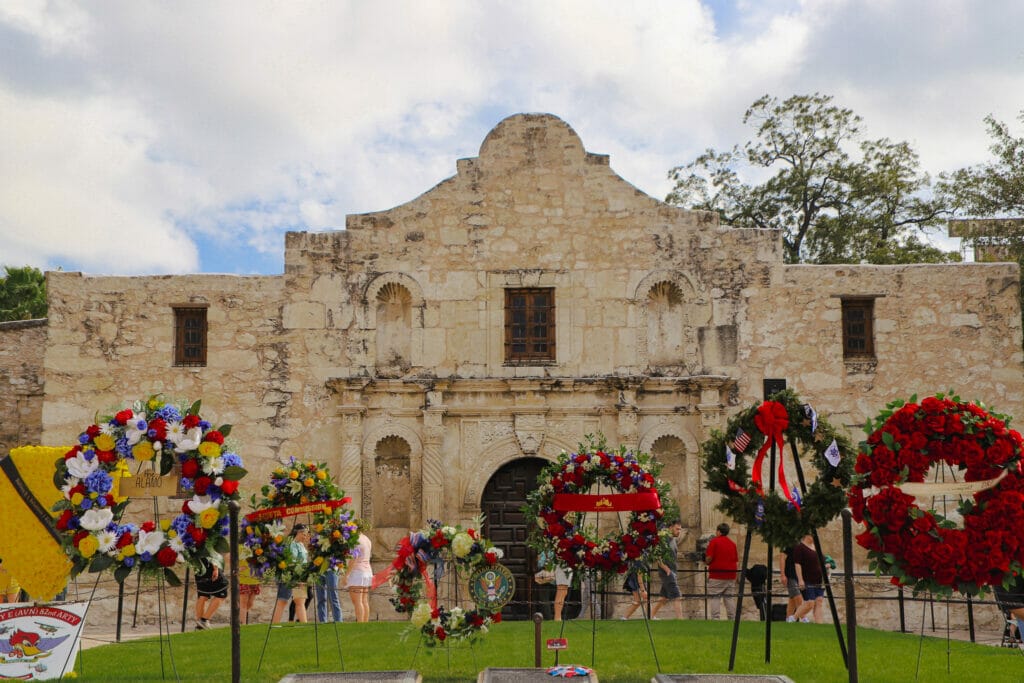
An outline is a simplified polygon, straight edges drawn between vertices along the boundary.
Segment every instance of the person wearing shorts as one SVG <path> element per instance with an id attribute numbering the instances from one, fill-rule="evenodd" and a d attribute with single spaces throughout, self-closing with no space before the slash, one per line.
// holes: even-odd
<path id="1" fill-rule="evenodd" d="M 249 562 L 245 559 L 241 559 L 238 573 L 239 585 L 239 618 L 240 624 L 245 625 L 248 621 L 248 616 L 250 611 L 254 606 L 256 597 L 261 593 L 261 584 L 260 579 L 251 574 Z"/>
<path id="2" fill-rule="evenodd" d="M 278 582 L 275 606 L 271 621 L 271 623 L 279 623 L 289 602 L 294 603 L 295 615 L 295 620 L 301 623 L 307 623 L 307 614 L 305 604 L 305 583 L 299 584 L 293 588 L 286 583 Z M 308 563 L 309 555 L 306 546 L 309 540 L 309 533 L 305 524 L 297 523 L 293 528 L 285 551 L 290 554 L 298 565 Z"/>
<path id="3" fill-rule="evenodd" d="M 195 581 L 198 595 L 195 608 L 196 621 L 195 630 L 205 630 L 211 628 L 210 619 L 227 597 L 228 585 L 227 579 L 223 570 L 207 557 L 200 559 L 201 569 L 196 572 Z"/>
<path id="4" fill-rule="evenodd" d="M 795 621 L 808 622 L 812 619 L 808 616 L 813 610 L 813 619 L 815 623 L 823 623 L 824 573 L 811 534 L 806 534 L 794 548 L 792 552 L 799 584 L 802 594 L 803 602 L 793 616 Z"/>
<path id="5" fill-rule="evenodd" d="M 562 621 L 562 615 L 566 599 L 572 582 L 573 572 L 560 565 L 556 565 L 555 572 L 555 592 L 553 604 L 553 615 L 554 621 Z"/>
<path id="6" fill-rule="evenodd" d="M 658 612 L 666 604 L 671 603 L 676 619 L 682 619 L 682 608 L 681 593 L 678 585 L 677 574 L 677 560 L 678 548 L 677 539 L 682 531 L 682 524 L 676 520 L 669 524 L 670 535 L 668 545 L 668 550 L 665 557 L 657 561 L 657 566 L 661 583 L 659 598 L 651 609 L 651 619 L 655 619 Z"/>
<path id="7" fill-rule="evenodd" d="M 372 547 L 372 542 L 365 532 L 365 523 L 358 519 L 357 524 L 359 535 L 356 549 L 350 562 L 347 581 L 348 592 L 353 605 L 355 616 L 357 622 L 369 622 L 369 593 L 373 578 L 372 566 L 370 562 Z"/>
<path id="8" fill-rule="evenodd" d="M 621 618 L 623 620 L 628 620 L 637 609 L 640 609 L 642 616 L 646 618 L 646 614 L 643 608 L 643 604 L 647 598 L 647 590 L 637 568 L 631 568 L 626 575 L 623 586 L 624 590 L 632 595 L 632 602 Z"/>
<path id="9" fill-rule="evenodd" d="M 803 601 L 802 593 L 799 586 L 799 581 L 796 572 L 793 556 L 792 548 L 783 549 L 780 555 L 780 565 L 783 569 L 780 577 L 780 581 L 787 592 L 786 619 L 789 622 L 795 622 L 795 613 Z"/>

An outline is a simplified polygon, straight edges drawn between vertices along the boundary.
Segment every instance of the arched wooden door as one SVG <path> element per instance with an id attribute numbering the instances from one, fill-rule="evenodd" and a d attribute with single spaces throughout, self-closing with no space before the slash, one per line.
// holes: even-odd
<path id="1" fill-rule="evenodd" d="M 537 487 L 537 477 L 548 461 L 540 458 L 523 458 L 512 461 L 501 467 L 489 480 L 482 495 L 481 509 L 485 517 L 483 534 L 504 552 L 503 563 L 515 576 L 516 592 L 512 600 L 502 611 L 502 619 L 528 619 L 539 610 L 547 616 L 551 610 L 552 587 L 535 584 L 533 578 L 536 567 L 536 555 L 525 543 L 529 528 L 529 522 L 521 509 L 526 503 L 527 493 Z"/>

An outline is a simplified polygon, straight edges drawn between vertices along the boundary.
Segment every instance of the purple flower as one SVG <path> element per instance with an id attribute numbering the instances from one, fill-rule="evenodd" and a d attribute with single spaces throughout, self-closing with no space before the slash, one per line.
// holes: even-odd
<path id="1" fill-rule="evenodd" d="M 85 433 L 82 433 L 78 438 L 80 444 L 83 445 L 87 444 L 91 440 L 89 436 Z"/>
<path id="2" fill-rule="evenodd" d="M 123 563 L 124 566 L 130 568 L 134 566 L 135 562 L 135 557 L 130 556 L 124 558 Z"/>

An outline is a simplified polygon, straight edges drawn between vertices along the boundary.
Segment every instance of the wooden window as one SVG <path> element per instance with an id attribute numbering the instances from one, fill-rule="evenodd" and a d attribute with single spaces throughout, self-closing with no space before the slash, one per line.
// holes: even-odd
<path id="1" fill-rule="evenodd" d="M 207 366 L 207 308 L 203 306 L 174 307 L 175 331 L 174 366 Z"/>
<path id="2" fill-rule="evenodd" d="M 522 365 L 552 363 L 556 360 L 555 349 L 555 312 L 554 289 L 550 288 L 506 289 L 505 310 L 505 360 L 507 364 Z"/>
<path id="3" fill-rule="evenodd" d="M 854 359 L 873 358 L 875 353 L 873 338 L 873 320 L 874 298 L 844 298 L 842 302 L 843 352 L 845 359 Z"/>

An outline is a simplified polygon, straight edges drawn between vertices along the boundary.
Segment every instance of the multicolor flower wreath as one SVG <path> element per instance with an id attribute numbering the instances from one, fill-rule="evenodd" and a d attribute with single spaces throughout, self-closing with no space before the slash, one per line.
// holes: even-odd
<path id="1" fill-rule="evenodd" d="M 112 568 L 117 581 L 123 582 L 134 569 L 161 573 L 172 586 L 181 584 L 172 568 L 186 562 L 194 564 L 205 558 L 217 559 L 228 550 L 228 501 L 237 500 L 239 480 L 247 474 L 240 457 L 224 443 L 231 430 L 230 424 L 216 428 L 200 416 L 201 402 L 173 404 L 156 395 L 97 420 L 79 436 L 79 443 L 57 461 L 54 482 L 65 496 L 52 508 L 61 513 L 56 523 L 75 576 L 87 569 L 97 573 Z M 140 524 L 119 523 L 128 501 L 116 494 L 115 480 L 127 473 L 129 462 L 159 461 L 161 475 L 168 475 L 177 463 L 180 467 L 182 489 L 194 493 L 174 519 Z"/>
<path id="2" fill-rule="evenodd" d="M 311 580 L 317 582 L 322 574 L 345 563 L 358 543 L 358 532 L 350 511 L 343 507 L 351 501 L 336 484 L 324 463 L 302 462 L 291 456 L 289 461 L 272 472 L 270 482 L 262 487 L 260 499 L 254 494 L 250 500 L 255 511 L 246 516 L 243 539 L 243 557 L 249 564 L 250 571 L 256 578 L 274 576 L 276 581 L 292 586 Z M 304 563 L 296 552 L 282 518 L 306 514 L 311 532 L 309 559 Z"/>
<path id="3" fill-rule="evenodd" d="M 810 530 L 823 527 L 836 517 L 846 505 L 846 489 L 852 478 L 853 449 L 848 439 L 820 417 L 790 389 L 773 395 L 770 400 L 755 404 L 730 419 L 724 433 L 716 431 L 701 447 L 707 489 L 723 494 L 717 507 L 737 523 L 751 527 L 766 543 L 778 548 L 792 547 Z M 786 481 L 783 470 L 783 457 L 809 457 L 817 476 L 802 493 L 797 482 Z M 776 456 L 780 474 L 778 483 L 783 495 L 766 491 L 763 472 L 767 467 L 766 457 L 773 443 L 776 448 Z"/>
<path id="4" fill-rule="evenodd" d="M 472 641 L 487 632 L 488 626 L 501 621 L 500 609 L 492 610 L 479 605 L 469 611 L 456 606 L 450 609 L 437 605 L 434 581 L 448 565 L 458 571 L 471 572 L 478 567 L 496 564 L 503 556 L 502 551 L 472 527 L 463 530 L 460 526 L 447 526 L 436 520 L 429 520 L 427 528 L 412 533 L 400 542 L 395 558 L 386 572 L 374 578 L 374 587 L 390 580 L 396 594 L 390 600 L 398 613 L 411 612 L 411 624 L 420 632 L 424 645 L 434 647 L 448 639 Z"/>
<path id="5" fill-rule="evenodd" d="M 622 446 L 616 452 L 607 452 L 602 438 L 595 442 L 592 438 L 575 453 L 563 453 L 538 475 L 538 487 L 528 494 L 525 511 L 528 518 L 537 521 L 529 542 L 539 553 L 548 553 L 569 569 L 580 567 L 624 574 L 632 566 L 646 562 L 661 546 L 660 526 L 665 515 L 664 503 L 670 496 L 670 486 L 656 477 L 661 467 L 646 453 L 635 454 Z M 605 510 L 611 512 L 630 511 L 626 526 L 601 537 L 596 536 L 595 524 L 585 524 L 585 512 Z M 610 493 L 586 493 L 596 486 L 609 488 Z"/>
<path id="6" fill-rule="evenodd" d="M 1024 482 L 1021 434 L 1008 428 L 1009 418 L 953 395 L 936 394 L 918 402 L 915 396 L 890 403 L 875 420 L 867 422 L 868 439 L 862 443 L 856 466 L 856 480 L 848 499 L 855 519 L 864 523 L 867 530 L 857 536 L 858 544 L 867 549 L 873 570 L 890 576 L 893 584 L 910 586 L 914 592 L 927 591 L 946 596 L 956 591 L 969 595 L 979 595 L 987 585 L 1001 584 L 1010 573 L 1020 573 L 1024 564 Z M 920 508 L 913 497 L 938 495 L 929 489 L 941 488 L 940 496 L 951 488 L 963 497 L 957 509 L 963 520 L 963 529 L 934 510 Z M 963 484 L 924 483 L 933 465 L 944 465 L 952 471 L 963 473 Z"/>

